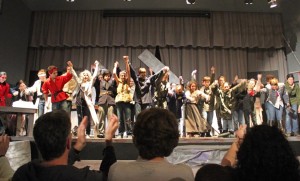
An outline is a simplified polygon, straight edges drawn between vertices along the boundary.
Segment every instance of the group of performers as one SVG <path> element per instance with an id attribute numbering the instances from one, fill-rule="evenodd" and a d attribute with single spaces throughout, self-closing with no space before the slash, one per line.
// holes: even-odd
<path id="1" fill-rule="evenodd" d="M 49 66 L 47 71 L 43 69 L 39 70 L 38 75 L 39 79 L 30 87 L 26 87 L 25 81 L 19 80 L 16 90 L 10 90 L 10 86 L 6 81 L 6 72 L 0 72 L 0 106 L 6 106 L 6 100 L 14 96 L 17 100 L 32 101 L 32 95 L 36 93 L 36 103 L 39 116 L 50 110 L 62 109 L 71 114 L 72 104 L 76 104 L 76 108 L 79 125 L 83 117 L 88 117 L 89 123 L 86 130 L 87 138 L 91 135 L 92 130 L 95 137 L 104 138 L 105 124 L 113 114 L 117 114 L 120 124 L 117 137 L 121 138 L 131 136 L 135 118 L 142 110 L 152 107 L 158 107 L 172 111 L 178 120 L 180 135 L 190 137 L 210 137 L 214 135 L 226 133 L 231 134 L 242 124 L 246 124 L 248 128 L 253 125 L 262 124 L 275 125 L 289 136 L 297 136 L 299 132 L 298 114 L 300 110 L 300 92 L 299 85 L 294 83 L 293 74 L 288 74 L 285 83 L 280 83 L 273 75 L 268 75 L 266 84 L 261 83 L 262 75 L 257 74 L 257 80 L 253 79 L 248 80 L 235 77 L 233 83 L 227 82 L 225 76 L 221 76 L 215 81 L 215 68 L 211 67 L 211 75 L 203 77 L 199 84 L 196 79 L 196 69 L 192 72 L 191 79 L 184 84 L 183 77 L 179 77 L 180 83 L 169 82 L 169 67 L 164 67 L 159 71 L 154 73 L 150 68 L 148 77 L 146 68 L 139 68 L 137 73 L 130 62 L 128 56 L 122 56 L 125 64 L 125 70 L 120 70 L 119 63 L 115 62 L 112 72 L 107 69 L 99 69 L 99 62 L 95 61 L 93 65 L 93 72 L 86 70 L 80 72 L 78 77 L 71 61 L 67 62 L 66 73 L 59 76 L 57 66 Z M 25 128 L 25 118 L 21 125 L 20 136 L 26 135 Z M 213 120 L 217 121 L 218 129 L 213 129 Z M 96 100 L 91 99 L 95 93 Z M 1 129 L 6 125 L 0 123 Z"/>

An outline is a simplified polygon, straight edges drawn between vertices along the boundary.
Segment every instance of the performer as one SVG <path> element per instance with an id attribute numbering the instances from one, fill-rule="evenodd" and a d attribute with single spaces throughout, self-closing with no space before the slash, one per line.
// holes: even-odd
<path id="1" fill-rule="evenodd" d="M 207 125 L 205 120 L 202 116 L 199 110 L 197 105 L 199 100 L 202 96 L 203 99 L 209 99 L 209 97 L 199 90 L 197 90 L 197 83 L 194 81 L 190 81 L 188 87 L 188 89 L 185 94 L 187 99 L 185 114 L 186 114 L 185 118 L 186 132 L 189 138 L 190 137 L 194 137 L 194 134 L 200 134 L 201 137 L 204 137 L 205 133 L 208 130 Z"/>
<path id="2" fill-rule="evenodd" d="M 297 136 L 299 133 L 299 128 L 298 117 L 297 113 L 300 113 L 300 90 L 299 85 L 294 83 L 294 78 L 293 74 L 289 74 L 286 76 L 286 80 L 285 87 L 287 92 L 290 99 L 290 101 L 291 109 L 286 109 L 286 135 L 289 136 Z"/>
<path id="3" fill-rule="evenodd" d="M 0 106 L 6 106 L 6 103 L 7 99 L 11 99 L 12 98 L 12 94 L 10 92 L 10 85 L 6 82 L 7 78 L 7 76 L 6 72 L 0 72 Z"/>
<path id="4" fill-rule="evenodd" d="M 109 121 L 111 117 L 115 112 L 115 105 L 116 107 L 115 101 L 115 97 L 117 93 L 117 89 L 116 81 L 112 79 L 111 78 L 111 72 L 108 70 L 103 70 L 102 75 L 102 80 L 99 80 L 99 87 L 100 91 L 98 102 L 99 107 L 98 108 L 98 118 L 100 122 L 99 123 L 99 135 L 97 135 L 97 137 L 102 138 L 104 138 L 105 129 L 106 125 L 105 123 L 106 117 L 108 121 Z"/>
<path id="5" fill-rule="evenodd" d="M 86 116 L 88 117 L 88 124 L 86 130 L 86 134 L 89 139 L 90 131 L 90 124 L 91 120 L 90 119 L 92 118 L 94 122 L 94 137 L 97 137 L 98 130 L 97 127 L 99 123 L 99 121 L 92 100 L 92 87 L 97 76 L 99 64 L 100 63 L 96 60 L 94 64 L 96 65 L 93 75 L 91 75 L 91 71 L 85 70 L 81 72 L 79 78 L 73 68 L 71 61 L 67 61 L 70 68 L 71 66 L 71 72 L 73 75 L 78 84 L 78 90 L 75 91 L 76 95 L 77 114 L 78 116 L 78 125 L 80 125 L 82 119 Z"/>
<path id="6" fill-rule="evenodd" d="M 53 65 L 52 65 L 48 67 L 49 78 L 45 81 L 42 87 L 42 90 L 44 95 L 44 99 L 47 100 L 48 98 L 48 94 L 51 93 L 51 96 L 52 110 L 57 110 L 62 109 L 66 111 L 68 113 L 70 109 L 69 109 L 67 101 L 68 95 L 62 90 L 64 85 L 72 78 L 72 74 L 70 73 L 65 74 L 67 75 L 58 76 L 57 73 L 58 75 L 57 67 Z M 47 101 L 45 106 L 49 107 L 50 103 Z M 69 66 L 73 67 L 72 63 L 70 61 Z"/>
<path id="7" fill-rule="evenodd" d="M 277 121 L 277 125 L 280 130 L 282 130 L 282 116 L 283 110 L 285 107 L 286 104 L 287 108 L 290 108 L 290 102 L 288 94 L 286 91 L 284 84 L 279 86 L 278 79 L 274 78 L 270 80 L 271 89 L 267 87 L 260 90 L 263 92 L 266 92 L 267 94 L 267 101 L 269 104 L 268 109 L 269 113 L 269 117 L 268 124 L 269 125 L 271 126 L 276 119 Z"/>
<path id="8" fill-rule="evenodd" d="M 152 74 L 153 73 L 151 68 L 149 68 L 150 75 L 152 78 L 150 82 L 150 77 L 147 77 L 146 73 L 146 69 L 142 67 L 138 69 L 138 76 L 136 73 L 134 69 L 130 63 L 130 73 L 135 85 L 135 92 L 134 96 L 135 106 L 135 116 L 137 116 L 142 110 L 150 108 L 153 106 L 152 103 L 152 99 L 154 92 L 154 82 L 157 77 L 157 75 L 154 75 L 154 78 Z"/>
<path id="9" fill-rule="evenodd" d="M 119 138 L 123 138 L 125 132 L 126 132 L 128 136 L 132 134 L 133 122 L 131 119 L 131 107 L 130 103 L 133 99 L 130 88 L 130 73 L 129 60 L 128 56 L 123 56 L 126 68 L 126 71 L 121 71 L 118 78 L 117 73 L 117 69 L 120 63 L 116 62 L 115 63 L 113 73 L 114 79 L 116 80 L 117 86 L 117 94 L 115 99 L 117 110 L 117 114 L 120 122 L 118 139 Z"/>
<path id="10" fill-rule="evenodd" d="M 14 100 L 19 101 L 19 100 L 23 101 L 32 102 L 33 100 L 33 99 L 32 95 L 28 92 L 26 90 L 26 85 L 24 81 L 23 80 L 19 80 L 17 84 L 18 90 L 13 93 L 13 95 L 17 98 Z M 26 136 L 26 114 L 22 114 L 21 117 L 21 122 L 20 127 L 17 127 L 17 136 Z"/>
<path id="11" fill-rule="evenodd" d="M 223 120 L 223 133 L 228 132 L 231 134 L 235 133 L 234 132 L 233 122 L 232 118 L 232 114 L 234 110 L 234 109 L 235 102 L 234 95 L 237 91 L 238 90 L 236 89 L 245 84 L 246 80 L 242 80 L 239 84 L 231 88 L 228 82 L 225 82 L 221 90 L 217 90 L 216 95 L 217 96 L 219 97 L 220 103 L 220 115 Z"/>
<path id="12" fill-rule="evenodd" d="M 204 76 L 202 81 L 202 85 L 203 85 L 200 89 L 200 91 L 204 92 L 205 94 L 209 96 L 209 100 L 199 101 L 202 102 L 200 110 L 202 110 L 202 114 L 208 125 L 210 125 L 210 129 L 212 126 L 213 117 L 214 113 L 215 97 L 214 93 L 217 88 L 216 84 L 214 84 L 215 70 L 214 66 L 212 66 L 211 69 L 211 77 L 207 76 Z M 211 137 L 211 133 L 210 135 L 211 130 L 208 130 L 206 134 L 206 137 Z"/>
<path id="13" fill-rule="evenodd" d="M 167 101 L 168 91 L 170 87 L 170 83 L 168 82 L 169 76 L 169 66 L 168 68 L 167 66 L 162 69 L 162 72 L 155 81 L 155 88 L 153 100 L 154 106 L 160 108 L 167 109 Z"/>
<path id="14" fill-rule="evenodd" d="M 12 98 L 12 94 L 10 92 L 10 85 L 6 82 L 7 76 L 6 72 L 0 72 L 0 106 L 6 106 L 6 102 L 10 99 Z M 0 122 L 0 133 L 3 134 L 5 133 L 5 130 L 7 126 L 7 122 L 4 120 L 7 120 L 6 117 L 7 114 L 0 114 L 1 119 Z"/>
<path id="15" fill-rule="evenodd" d="M 33 86 L 30 87 L 26 89 L 26 93 L 31 93 L 29 94 L 37 93 L 37 96 L 36 103 L 38 106 L 38 117 L 39 117 L 44 114 L 45 108 L 45 98 L 42 92 L 42 86 L 46 80 L 46 71 L 44 69 L 40 69 L 37 74 L 39 79 L 34 82 Z"/>
<path id="16" fill-rule="evenodd" d="M 77 87 L 77 83 L 74 77 L 73 75 L 72 79 L 67 82 L 64 86 L 62 90 L 68 95 L 68 98 L 66 99 L 68 106 L 69 111 L 68 112 L 70 115 L 71 117 L 72 106 L 73 98 L 73 96 L 74 98 L 73 93 Z M 67 66 L 66 71 L 67 72 L 62 75 L 66 75 L 68 73 L 72 73 L 71 70 L 72 68 L 69 66 Z"/>

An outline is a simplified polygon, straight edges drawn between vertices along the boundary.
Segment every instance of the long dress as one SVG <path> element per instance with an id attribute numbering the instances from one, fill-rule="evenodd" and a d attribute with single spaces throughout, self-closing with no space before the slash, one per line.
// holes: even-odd
<path id="1" fill-rule="evenodd" d="M 194 91 L 192 94 L 189 90 L 187 91 L 186 92 L 186 96 L 187 100 L 185 112 L 186 116 L 185 115 L 185 120 L 186 132 L 189 133 L 203 133 L 207 131 L 207 124 L 205 120 L 201 115 L 199 110 L 197 104 L 199 100 L 199 95 L 198 91 Z"/>

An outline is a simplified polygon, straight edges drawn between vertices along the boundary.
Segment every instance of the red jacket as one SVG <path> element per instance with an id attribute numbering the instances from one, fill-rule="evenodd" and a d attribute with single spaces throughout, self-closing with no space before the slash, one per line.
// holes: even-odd
<path id="1" fill-rule="evenodd" d="M 44 83 L 42 87 L 42 90 L 44 94 L 49 94 L 49 90 L 51 93 L 51 101 L 52 103 L 57 102 L 59 102 L 67 99 L 68 97 L 68 95 L 64 92 L 62 90 L 65 84 L 72 78 L 72 74 L 68 73 L 66 75 L 58 76 L 55 79 L 55 83 L 52 79 L 48 78 Z"/>
<path id="2" fill-rule="evenodd" d="M 4 82 L 2 83 L 0 83 L 0 106 L 6 106 L 6 98 L 11 98 L 12 96 L 12 94 L 10 94 L 10 85 L 8 83 Z"/>

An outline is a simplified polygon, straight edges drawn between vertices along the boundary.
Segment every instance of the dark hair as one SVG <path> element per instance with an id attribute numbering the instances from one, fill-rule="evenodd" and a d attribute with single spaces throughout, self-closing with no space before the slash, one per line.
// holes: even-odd
<path id="1" fill-rule="evenodd" d="M 286 79 L 291 78 L 295 79 L 294 78 L 294 75 L 292 74 L 287 74 Z"/>
<path id="2" fill-rule="evenodd" d="M 219 180 L 226 181 L 233 181 L 234 179 L 234 173 L 232 168 L 227 166 L 225 167 L 222 166 L 217 164 L 207 164 L 203 166 L 197 171 L 197 172 L 195 176 L 195 181 L 221 181 Z"/>
<path id="3" fill-rule="evenodd" d="M 103 77 L 107 75 L 111 76 L 111 72 L 109 70 L 105 69 L 103 70 L 102 71 L 102 75 Z"/>
<path id="4" fill-rule="evenodd" d="M 49 112 L 39 117 L 36 121 L 33 132 L 33 135 L 38 148 L 44 160 L 49 161 L 59 157 L 64 153 L 66 147 L 67 139 L 70 133 L 71 127 L 71 123 L 70 118 L 66 111 L 62 110 L 56 110 L 52 112 Z"/>
<path id="5" fill-rule="evenodd" d="M 139 155 L 144 159 L 148 159 L 148 160 L 152 159 L 156 157 L 165 157 L 170 155 L 175 147 L 177 146 L 179 138 L 178 124 L 175 115 L 171 112 L 167 110 L 158 108 L 151 108 L 143 111 L 137 116 L 137 120 L 134 127 L 133 133 L 134 137 L 133 136 L 133 141 L 139 152 Z"/>
<path id="6" fill-rule="evenodd" d="M 281 180 L 286 180 L 290 181 L 299 180 L 299 174 L 298 172 L 299 162 L 296 158 L 288 142 L 284 136 L 278 128 L 265 125 L 260 125 L 252 128 L 247 132 L 238 152 L 237 153 L 237 172 L 238 180 L 249 181 Z"/>

